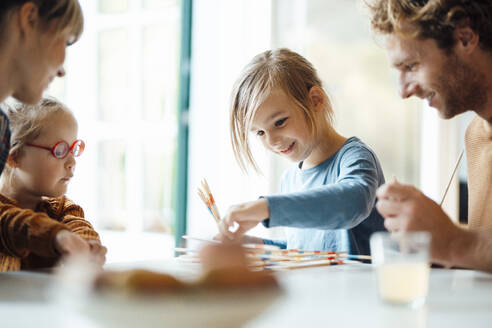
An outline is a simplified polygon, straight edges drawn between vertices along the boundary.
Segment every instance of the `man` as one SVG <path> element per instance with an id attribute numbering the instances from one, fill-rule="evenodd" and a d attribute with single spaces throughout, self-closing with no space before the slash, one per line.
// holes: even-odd
<path id="1" fill-rule="evenodd" d="M 378 209 L 385 219 L 386 228 L 395 233 L 413 230 L 428 230 L 432 236 L 431 256 L 433 261 L 441 264 L 468 267 L 492 272 L 492 0 L 375 0 L 368 4 L 372 16 L 371 21 L 374 32 L 384 35 L 386 49 L 390 62 L 399 72 L 400 93 L 402 98 L 414 96 L 427 100 L 430 106 L 436 108 L 442 118 L 447 119 L 470 110 L 477 114 L 466 130 L 465 144 L 468 162 L 469 212 L 469 229 L 463 229 L 454 225 L 438 204 L 425 196 L 414 187 L 393 182 L 382 186 L 378 191 Z"/>

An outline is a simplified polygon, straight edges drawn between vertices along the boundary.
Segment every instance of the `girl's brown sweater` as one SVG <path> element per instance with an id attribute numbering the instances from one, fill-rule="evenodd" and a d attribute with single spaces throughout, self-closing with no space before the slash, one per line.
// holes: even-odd
<path id="1" fill-rule="evenodd" d="M 25 269 L 26 270 L 53 267 L 60 258 L 60 254 L 56 251 L 54 242 L 56 234 L 61 230 L 68 230 L 87 240 L 99 240 L 99 236 L 90 223 L 84 219 L 83 209 L 64 196 L 57 198 L 45 198 L 37 206 L 35 211 L 19 208 L 17 202 L 0 194 L 0 272 Z"/>

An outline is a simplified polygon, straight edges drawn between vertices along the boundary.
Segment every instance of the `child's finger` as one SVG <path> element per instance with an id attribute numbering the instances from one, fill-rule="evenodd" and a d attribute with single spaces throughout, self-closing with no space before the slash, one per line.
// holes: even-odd
<path id="1" fill-rule="evenodd" d="M 106 257 L 105 255 L 97 254 L 91 254 L 91 259 L 90 257 L 91 262 L 96 264 L 102 266 L 104 265 L 106 261 Z"/>
<path id="2" fill-rule="evenodd" d="M 101 256 L 105 256 L 107 253 L 107 248 L 101 245 L 97 248 L 96 249 L 96 253 Z"/>
<path id="3" fill-rule="evenodd" d="M 89 243 L 91 247 L 90 249 L 91 257 L 92 262 L 102 266 L 106 262 L 106 258 L 107 248 L 99 243 L 98 241 L 89 241 Z"/>
<path id="4" fill-rule="evenodd" d="M 90 250 L 91 252 L 99 254 L 104 255 L 107 253 L 107 248 L 100 243 L 99 241 L 95 240 L 89 240 L 88 242 L 90 246 Z"/>
<path id="5" fill-rule="evenodd" d="M 234 237 L 232 232 L 229 231 L 229 226 L 226 221 L 227 215 L 224 219 L 219 222 L 219 226 L 218 224 L 220 234 L 226 237 L 227 239 L 232 240 L 233 240 Z"/>
<path id="6" fill-rule="evenodd" d="M 212 238 L 212 239 L 216 241 L 223 242 L 229 239 L 223 235 L 223 234 L 219 232 L 219 233 Z"/>
<path id="7" fill-rule="evenodd" d="M 56 235 L 55 240 L 55 246 L 60 253 L 64 255 L 87 254 L 90 252 L 90 244 L 79 236 L 67 230 L 62 230 Z"/>
<path id="8" fill-rule="evenodd" d="M 223 224 L 228 228 L 232 226 L 233 226 L 235 220 L 234 220 L 232 215 L 230 211 L 222 220 Z"/>
<path id="9" fill-rule="evenodd" d="M 251 229 L 244 226 L 239 226 L 239 228 L 233 233 L 234 239 L 238 239 L 243 237 L 244 236 L 246 232 L 250 230 Z"/>

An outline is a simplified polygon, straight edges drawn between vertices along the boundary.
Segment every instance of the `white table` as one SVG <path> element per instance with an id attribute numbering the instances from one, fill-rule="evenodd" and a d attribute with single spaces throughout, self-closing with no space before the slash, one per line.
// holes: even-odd
<path id="1" fill-rule="evenodd" d="M 283 290 L 281 296 L 275 296 L 264 312 L 256 315 L 243 326 L 248 328 L 275 327 L 435 327 L 492 327 L 492 275 L 473 271 L 432 269 L 430 280 L 430 289 L 426 306 L 416 310 L 384 305 L 378 301 L 372 266 L 360 264 L 313 268 L 280 273 L 278 277 Z M 154 326 L 151 316 L 156 313 L 162 316 L 161 327 L 184 326 L 236 327 L 243 325 L 238 315 L 241 311 L 255 313 L 254 305 L 269 297 L 261 294 L 240 295 L 232 293 L 227 295 L 209 295 L 177 297 L 165 297 L 153 301 L 133 299 L 125 304 L 88 297 L 92 312 L 85 309 L 74 311 L 68 310 L 78 304 L 72 298 L 63 300 L 71 305 L 69 306 L 54 302 L 44 290 L 53 280 L 53 276 L 36 273 L 0 274 L 0 327 L 83 327 L 92 328 L 123 325 L 134 326 L 130 321 L 137 317 L 138 327 Z M 140 267 L 169 272 L 190 279 L 198 275 L 197 268 L 171 261 L 167 262 L 146 262 L 121 265 L 119 268 Z M 104 318 L 91 316 L 95 309 L 108 315 Z"/>
<path id="2" fill-rule="evenodd" d="M 343 266 L 320 268 L 302 272 L 295 272 L 281 276 L 289 294 L 272 306 L 269 312 L 261 315 L 251 322 L 247 327 L 313 327 L 320 326 L 322 322 L 327 322 L 323 326 L 346 327 L 450 327 L 492 327 L 492 275 L 472 271 L 431 269 L 429 296 L 425 306 L 416 310 L 382 304 L 377 298 L 376 283 L 373 270 L 369 265 L 356 267 Z"/>

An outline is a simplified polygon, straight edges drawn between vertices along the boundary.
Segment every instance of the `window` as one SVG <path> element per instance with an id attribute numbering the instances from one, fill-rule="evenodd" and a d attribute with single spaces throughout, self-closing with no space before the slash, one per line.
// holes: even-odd
<path id="1" fill-rule="evenodd" d="M 318 0 L 273 0 L 276 4 L 274 40 L 275 46 L 289 47 L 305 55 L 316 67 L 334 104 L 336 128 L 344 136 L 358 136 L 374 150 L 378 156 L 384 171 L 386 180 L 391 181 L 395 176 L 400 182 L 417 186 L 428 196 L 439 202 L 441 199 L 460 151 L 457 121 L 444 121 L 438 118 L 436 110 L 428 108 L 423 102 L 415 97 L 403 101 L 398 95 L 397 72 L 390 67 L 383 46 L 379 44 L 379 38 L 373 36 L 370 30 L 370 22 L 363 2 L 355 0 L 332 1 Z M 454 219 L 457 215 L 457 178 L 442 207 Z"/>
<path id="2" fill-rule="evenodd" d="M 402 101 L 398 95 L 396 84 L 396 72 L 392 72 L 383 49 L 376 44 L 369 28 L 369 21 L 355 0 L 332 1 L 320 0 L 225 1 L 215 0 L 196 0 L 194 4 L 194 46 L 192 68 L 192 78 L 190 134 L 190 153 L 189 230 L 191 234 L 212 235 L 216 232 L 215 224 L 196 195 L 196 188 L 201 178 L 206 177 L 222 212 L 235 203 L 253 200 L 262 195 L 278 192 L 281 173 L 291 164 L 260 149 L 255 152 L 264 175 L 258 177 L 254 173 L 247 177 L 237 167 L 230 147 L 228 114 L 230 93 L 234 82 L 242 68 L 258 53 L 271 48 L 288 47 L 307 57 L 316 67 L 333 102 L 336 118 L 336 127 L 344 137 L 357 136 L 374 149 L 380 159 L 387 181 L 395 176 L 402 182 L 420 185 L 421 102 L 417 100 Z M 282 231 L 262 230 L 261 226 L 253 234 L 281 239 Z"/>
<path id="3" fill-rule="evenodd" d="M 86 153 L 78 160 L 76 176 L 67 195 L 83 206 L 87 217 L 101 231 L 112 239 L 115 234 L 110 232 L 119 231 L 136 236 L 145 232 L 163 232 L 171 241 L 175 226 L 175 177 L 177 153 L 179 77 L 181 28 L 181 0 L 81 0 L 85 21 L 85 30 L 80 40 L 69 49 L 65 66 L 68 75 L 54 83 L 48 92 L 65 102 L 74 112 L 79 122 L 79 137 L 86 141 Z M 126 241 L 111 248 L 124 254 Z"/>
<path id="4" fill-rule="evenodd" d="M 360 1 L 352 0 L 335 1 L 313 0 L 301 1 L 295 0 L 277 1 L 276 38 L 278 46 L 286 46 L 298 51 L 309 59 L 317 69 L 334 106 L 336 129 L 346 137 L 357 136 L 375 151 L 382 165 L 386 180 L 392 180 L 394 175 L 399 181 L 419 185 L 420 181 L 420 127 L 421 101 L 414 99 L 403 101 L 398 96 L 396 72 L 391 69 L 387 61 L 384 49 L 376 44 L 369 27 L 369 20 Z"/>
<path id="5" fill-rule="evenodd" d="M 246 175 L 240 170 L 234 159 L 229 137 L 229 99 L 233 84 L 243 67 L 257 54 L 271 47 L 271 34 L 272 10 L 271 1 L 259 0 L 193 0 L 193 49 L 191 66 L 190 119 L 190 144 L 188 207 L 188 222 L 187 233 L 194 236 L 211 237 L 218 232 L 215 222 L 196 193 L 201 179 L 206 178 L 222 215 L 228 207 L 237 203 L 256 199 L 260 195 L 268 194 L 275 191 L 277 185 L 271 183 L 273 175 L 271 157 L 261 148 L 257 153 L 264 176 L 254 174 Z M 268 231 L 260 225 L 254 234 L 268 236 Z"/>

